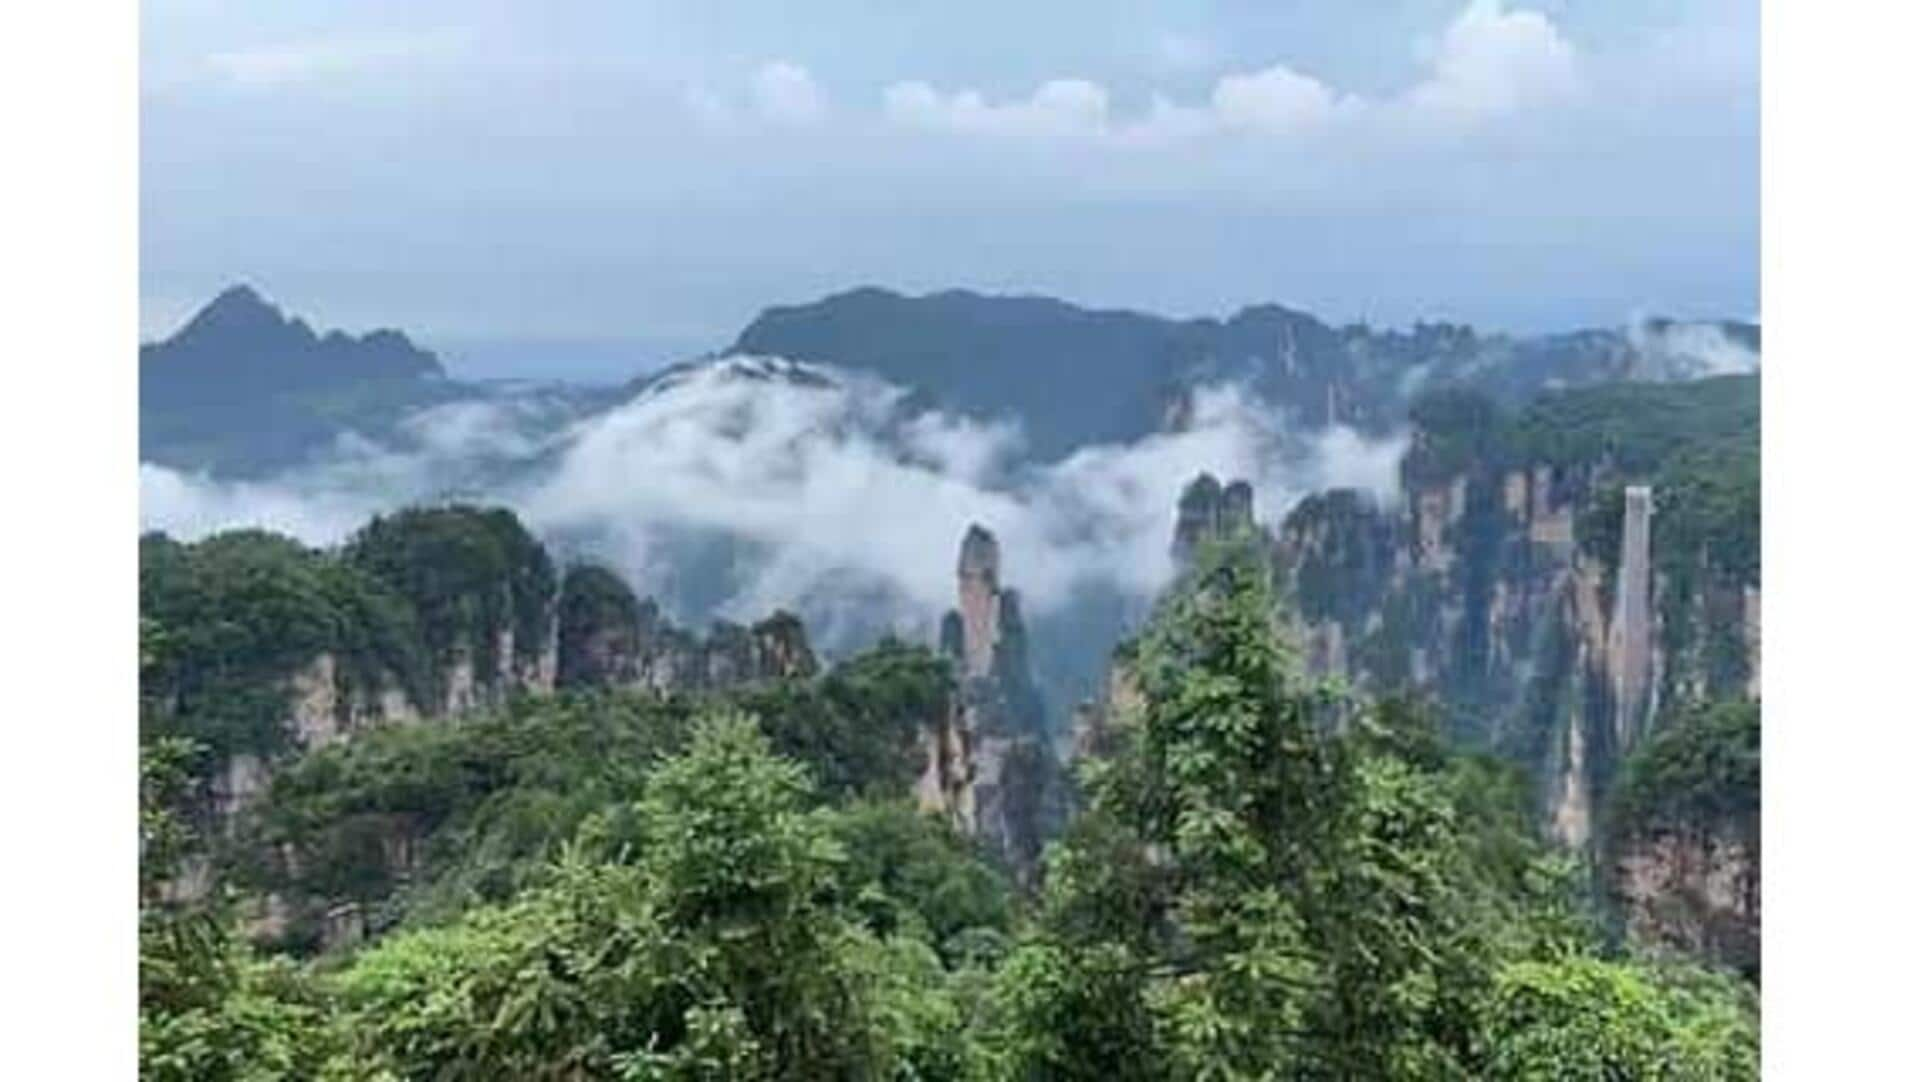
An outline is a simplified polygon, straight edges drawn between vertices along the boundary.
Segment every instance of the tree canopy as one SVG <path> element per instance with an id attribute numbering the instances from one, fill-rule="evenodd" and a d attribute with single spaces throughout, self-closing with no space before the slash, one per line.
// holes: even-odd
<path id="1" fill-rule="evenodd" d="M 406 818 L 427 850 L 401 877 L 440 893 L 367 937 L 306 960 L 249 945 L 234 908 L 149 895 L 143 905 L 142 1051 L 154 1078 L 639 1079 L 1743 1079 L 1758 1075 L 1757 1007 L 1751 987 L 1729 977 L 1618 952 L 1599 933 L 1578 866 L 1542 845 L 1529 824 L 1526 787 L 1507 765 L 1450 750 L 1416 703 L 1366 701 L 1303 673 L 1258 554 L 1236 546 L 1205 553 L 1123 656 L 1140 695 L 1083 776 L 1084 808 L 1049 854 L 1038 892 L 1024 897 L 964 836 L 906 803 L 913 719 L 948 693 L 945 665 L 927 651 L 891 644 L 810 682 L 740 696 L 661 699 L 596 693 L 525 702 L 463 723 L 380 730 L 303 757 L 276 781 L 260 821 L 272 851 L 294 852 L 308 891 L 401 903 L 392 863 L 346 824 Z M 190 831 L 168 819 L 166 794 L 184 748 L 154 743 L 142 834 L 152 853 L 190 849 Z"/>

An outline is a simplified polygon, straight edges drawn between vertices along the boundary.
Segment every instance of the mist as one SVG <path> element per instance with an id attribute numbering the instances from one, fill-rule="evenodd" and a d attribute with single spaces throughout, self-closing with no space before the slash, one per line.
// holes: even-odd
<path id="1" fill-rule="evenodd" d="M 1710 322 L 1658 322 L 1639 318 L 1628 326 L 1628 340 L 1637 353 L 1635 376 L 1642 379 L 1663 380 L 1683 380 L 1759 372 L 1761 360 L 1759 352 L 1730 335 L 1721 324 Z"/>
<path id="2" fill-rule="evenodd" d="M 1019 589 L 1035 624 L 1061 618 L 1091 597 L 1143 608 L 1172 578 L 1171 533 L 1179 490 L 1202 470 L 1253 483 L 1259 516 L 1271 522 L 1313 489 L 1351 485 L 1394 500 L 1402 439 L 1370 440 L 1342 427 L 1308 436 L 1290 430 L 1277 411 L 1233 383 L 1198 387 L 1185 427 L 1124 444 L 1086 446 L 1055 462 L 1032 462 L 1016 420 L 960 416 L 924 408 L 903 388 L 855 373 L 767 358 L 733 358 L 668 372 L 613 409 L 567 420 L 553 403 L 513 398 L 455 403 L 414 414 L 390 445 L 349 436 L 312 464 L 257 482 L 225 482 L 142 463 L 141 525 L 187 538 L 249 525 L 285 532 L 317 546 L 338 543 L 375 513 L 415 503 L 462 499 L 513 507 L 563 560 L 590 559 L 610 565 L 680 620 L 756 619 L 778 607 L 797 611 L 828 653 L 859 647 L 886 630 L 923 639 L 954 600 L 954 564 L 961 535 L 975 521 L 1000 537 L 1004 582 Z"/>

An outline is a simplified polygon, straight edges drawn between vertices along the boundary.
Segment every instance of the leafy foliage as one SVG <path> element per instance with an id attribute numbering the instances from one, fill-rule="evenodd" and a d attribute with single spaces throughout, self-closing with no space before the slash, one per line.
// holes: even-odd
<path id="1" fill-rule="evenodd" d="M 285 959 L 260 960 L 234 932 L 233 918 L 219 895 L 190 902 L 170 899 L 165 886 L 196 848 L 195 830 L 181 810 L 192 784 L 191 763 L 201 749 L 183 738 L 161 737 L 142 748 L 140 793 L 139 1036 L 142 1077 L 183 1082 L 235 1080 L 261 1081 L 319 1078 L 330 1051 L 324 1025 L 326 1003 L 307 973 Z"/>
<path id="2" fill-rule="evenodd" d="M 352 901 L 371 907 L 374 925 L 449 915 L 478 902 L 504 899 L 529 882 L 560 842 L 570 836 L 591 813 L 638 795 L 645 775 L 659 756 L 678 750 L 692 717 L 691 702 L 634 695 L 606 695 L 519 702 L 458 724 L 382 728 L 304 756 L 276 775 L 256 818 L 254 852 L 298 854 L 290 863 L 275 858 L 243 870 L 256 885 L 282 892 L 289 900 Z M 312 945 L 317 930 L 304 922 L 292 929 L 292 940 Z"/>
<path id="3" fill-rule="evenodd" d="M 1751 989 L 1727 978 L 1605 954 L 1575 865 L 1546 851 L 1530 830 L 1527 786 L 1509 765 L 1451 752 L 1427 711 L 1409 701 L 1365 702 L 1304 675 L 1277 618 L 1269 573 L 1257 552 L 1234 546 L 1207 553 L 1125 655 L 1140 692 L 1137 710 L 1117 719 L 1109 754 L 1086 768 L 1087 808 L 1050 852 L 1039 895 L 1023 901 L 952 827 L 905 804 L 914 726 L 952 694 L 946 666 L 927 652 L 891 643 L 810 683 L 702 700 L 598 693 L 527 702 L 456 724 L 381 730 L 303 757 L 276 781 L 262 826 L 276 849 L 293 848 L 308 887 L 397 904 L 411 916 L 357 951 L 303 963 L 257 957 L 218 919 L 143 912 L 142 1052 L 158 1077 L 525 1079 L 1316 1079 L 1755 1078 L 1757 1009 Z M 186 746 L 155 746 L 143 836 L 165 840 L 164 798 Z M 420 845 L 406 884 L 357 877 L 371 867 L 391 877 L 391 827 Z"/>
<path id="4" fill-rule="evenodd" d="M 440 669 L 451 663 L 456 647 L 470 650 L 478 680 L 489 682 L 504 664 L 538 656 L 553 629 L 557 576 L 547 552 L 508 509 L 452 505 L 444 507 L 409 508 L 388 516 L 376 516 L 345 545 L 344 560 L 382 582 L 413 605 L 430 661 Z M 503 632 L 512 632 L 513 657 L 500 657 L 497 650 Z"/>
<path id="5" fill-rule="evenodd" d="M 744 690 L 735 696 L 743 709 L 761 719 L 776 751 L 812 765 L 817 780 L 830 794 L 905 794 L 921 767 L 919 733 L 946 709 L 954 686 L 948 662 L 927 648 L 887 637 L 874 647 L 848 659 L 811 684 L 784 682 Z"/>
<path id="6" fill-rule="evenodd" d="M 421 673 L 417 626 L 406 602 L 379 581 L 288 538 L 258 530 L 225 532 L 187 546 L 158 533 L 140 539 L 140 609 L 153 639 L 142 673 L 142 694 L 152 707 L 148 721 L 162 732 L 188 736 L 205 744 L 210 755 L 237 752 L 273 753 L 283 748 L 287 682 L 295 671 L 321 653 L 334 653 L 349 684 L 390 681 L 411 689 Z"/>
<path id="7" fill-rule="evenodd" d="M 1416 439 L 1402 467 L 1408 480 L 1419 483 L 1441 480 L 1472 468 L 1502 469 L 1533 464 L 1580 466 L 1602 463 L 1627 476 L 1651 475 L 1676 456 L 1703 450 L 1719 452 L 1756 447 L 1760 421 L 1759 376 L 1743 375 L 1673 383 L 1618 382 L 1543 394 L 1511 414 L 1483 394 L 1455 389 L 1437 390 L 1415 400 L 1408 413 L 1416 428 Z"/>
<path id="8" fill-rule="evenodd" d="M 937 998 L 928 1003 L 927 959 L 865 936 L 827 902 L 840 853 L 823 815 L 809 808 L 805 771 L 774 756 L 752 720 L 737 716 L 713 718 L 697 727 L 686 753 L 663 764 L 633 809 L 641 844 L 633 862 L 589 860 L 583 854 L 600 847 L 593 824 L 555 870 L 553 881 L 503 909 L 480 909 L 450 927 L 400 935 L 366 953 L 338 978 L 354 1059 L 362 1071 L 435 1078 L 706 1078 L 953 1077 L 955 1017 Z"/>
<path id="9" fill-rule="evenodd" d="M 1376 1078 L 1525 1077 L 1544 1059 L 1500 1059 L 1496 1048 L 1556 1042 L 1552 1017 L 1488 1012 L 1528 976 L 1564 964 L 1615 965 L 1628 979 L 1649 980 L 1633 963 L 1599 963 L 1599 941 L 1577 898 L 1573 869 L 1543 852 L 1527 827 L 1524 786 L 1504 767 L 1447 753 L 1424 712 L 1392 701 L 1353 711 L 1336 690 L 1307 679 L 1272 624 L 1273 599 L 1257 553 L 1224 551 L 1167 603 L 1139 644 L 1135 665 L 1145 706 L 1121 728 L 1119 752 L 1089 777 L 1090 809 L 1053 856 L 1037 935 L 1003 966 L 1004 1043 L 1019 1075 L 1205 1078 Z M 1749 1077 L 1718 1029 L 1697 1041 L 1732 1072 L 1688 1077 Z M 1683 1039 L 1631 1018 L 1621 1028 L 1658 1051 Z M 1750 1012 L 1716 1008 L 1722 1021 L 1750 1026 Z M 1682 1009 L 1655 997 L 1655 1012 Z"/>
<path id="10" fill-rule="evenodd" d="M 477 903 L 505 900 L 530 883 L 561 843 L 595 812 L 633 800 L 660 759 L 681 749 L 696 712 L 731 705 L 754 713 L 775 750 L 806 767 L 815 783 L 830 794 L 902 799 L 915 778 L 918 729 L 946 706 L 947 664 L 926 649 L 889 642 L 854 657 L 816 681 L 697 696 L 621 691 L 518 700 L 455 724 L 383 727 L 303 756 L 277 773 L 250 827 L 254 860 L 239 870 L 256 888 L 277 890 L 305 915 L 289 931 L 289 945 L 318 946 L 317 911 L 344 900 L 362 905 L 375 926 L 443 918 Z M 908 834 L 887 840 L 932 861 L 937 840 Z M 935 922 L 944 935 L 960 930 L 944 917 Z"/>
<path id="11" fill-rule="evenodd" d="M 943 957 L 953 962 L 997 956 L 1007 947 L 1014 923 L 1014 899 L 1007 877 L 983 861 L 975 845 L 944 820 L 923 814 L 903 801 L 859 801 L 844 808 L 831 821 L 831 830 L 846 856 L 837 881 L 840 898 L 874 934 L 885 936 L 905 932 L 936 946 Z"/>
<path id="12" fill-rule="evenodd" d="M 553 628 L 554 573 L 544 549 L 507 510 L 453 506 L 415 509 L 371 521 L 340 553 L 322 551 L 262 530 L 229 531 L 186 545 L 156 533 L 141 538 L 140 607 L 153 639 L 141 677 L 147 727 L 156 733 L 186 736 L 204 745 L 206 763 L 240 752 L 272 757 L 288 749 L 285 724 L 294 676 L 324 654 L 334 658 L 334 691 L 343 708 L 397 689 L 417 707 L 442 701 L 449 666 L 460 650 L 473 660 L 477 680 L 490 681 L 508 661 L 526 662 L 547 648 Z M 496 656 L 503 633 L 512 632 L 513 658 Z"/>
<path id="13" fill-rule="evenodd" d="M 1617 835 L 1683 822 L 1710 823 L 1732 821 L 1757 827 L 1760 804 L 1761 741 L 1759 703 L 1742 700 L 1728 700 L 1692 708 L 1660 729 L 1628 757 L 1608 801 L 1609 829 Z"/>
<path id="14" fill-rule="evenodd" d="M 1559 960 L 1515 963 L 1500 972 L 1487 1015 L 1488 1078 L 1521 1080 L 1603 1080 L 1637 1078 L 1697 1080 L 1759 1078 L 1759 1042 L 1753 991 L 1734 981 L 1697 974 L 1673 974 L 1589 958 Z"/>

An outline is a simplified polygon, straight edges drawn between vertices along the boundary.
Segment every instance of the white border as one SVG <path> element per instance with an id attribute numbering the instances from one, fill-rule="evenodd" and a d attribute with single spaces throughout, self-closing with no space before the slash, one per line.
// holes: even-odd
<path id="1" fill-rule="evenodd" d="M 1920 66 L 1920 14 L 1904 4 L 1769 3 L 1764 34 L 1765 632 L 1766 749 L 1765 1024 L 1770 1078 L 1897 1077 L 1907 1072 L 1920 907 L 1909 826 L 1920 821 L 1920 633 L 1920 516 L 1916 516 L 1920 315 L 1914 70 Z M 0 530 L 0 667 L 5 865 L 0 1061 L 12 1077 L 127 1077 L 134 1067 L 134 606 L 137 170 L 137 7 L 129 2 L 10 7 L 0 34 L 0 124 L 11 160 L 0 173 L 0 320 L 8 385 L 0 400 L 7 522 Z"/>
<path id="2" fill-rule="evenodd" d="M 1782 2 L 1766 5 L 1763 35 L 1764 594 L 1764 1013 L 1766 1073 L 1773 1078 L 1890 1078 L 1912 1074 L 1913 974 L 1920 923 L 1912 826 L 1920 820 L 1920 633 L 1920 593 L 1920 516 L 1914 515 L 1920 398 L 1916 351 L 1920 181 L 1914 134 L 1915 70 L 1920 64 L 1920 17 L 1910 5 Z"/>
<path id="3" fill-rule="evenodd" d="M 0 326 L 6 386 L 0 393 L 0 462 L 5 462 L 0 595 L 0 822 L 5 826 L 0 928 L 6 962 L 0 990 L 0 1074 L 18 1078 L 131 1078 L 136 1060 L 136 862 L 135 581 L 136 481 L 137 6 L 127 2 L 9 6 L 0 22 L 0 127 L 8 154 L 0 173 Z"/>

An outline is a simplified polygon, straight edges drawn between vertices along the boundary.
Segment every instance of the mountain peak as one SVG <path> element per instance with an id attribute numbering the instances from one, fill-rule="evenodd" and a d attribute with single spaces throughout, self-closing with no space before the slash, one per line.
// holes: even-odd
<path id="1" fill-rule="evenodd" d="M 312 337 L 300 334 L 293 329 L 305 330 L 304 325 L 288 320 L 280 309 L 268 302 L 250 285 L 241 283 L 228 286 L 198 311 L 176 335 L 175 339 L 191 339 L 209 335 L 230 336 L 237 334 L 252 338 L 264 336 L 282 337 L 292 330 L 295 337 Z"/>
<path id="2" fill-rule="evenodd" d="M 271 307 L 251 285 L 244 283 L 236 283 L 221 291 L 206 307 L 210 309 L 226 308 Z"/>
<path id="3" fill-rule="evenodd" d="M 445 375 L 436 357 L 395 331 L 384 330 L 357 336 L 334 330 L 319 336 L 304 320 L 287 315 L 247 284 L 235 284 L 221 291 L 170 338 L 141 347 L 143 406 L 171 403 L 201 404 L 213 400 L 258 406 L 267 397 L 372 381 L 430 379 Z"/>

